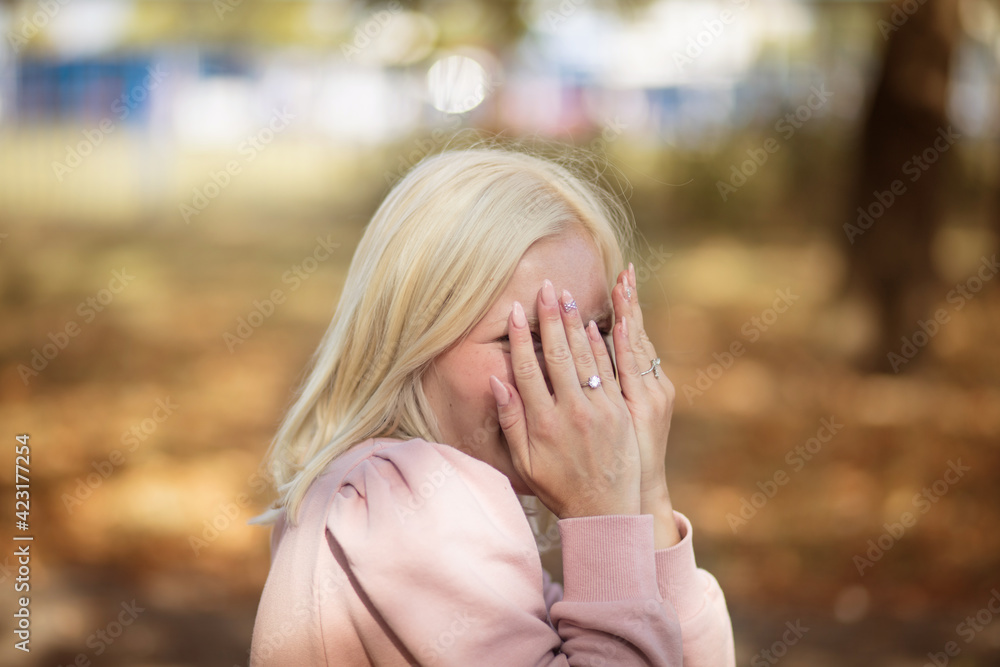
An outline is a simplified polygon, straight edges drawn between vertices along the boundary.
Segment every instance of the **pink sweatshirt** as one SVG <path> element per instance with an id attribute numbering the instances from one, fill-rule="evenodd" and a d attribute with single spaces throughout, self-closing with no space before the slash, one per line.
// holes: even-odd
<path id="1" fill-rule="evenodd" d="M 279 518 L 271 537 L 272 566 L 258 608 L 251 649 L 251 666 L 362 666 L 431 665 L 527 667 L 557 665 L 638 665 L 735 666 L 733 635 L 723 593 L 713 576 L 695 566 L 690 522 L 681 514 L 674 513 L 683 540 L 671 548 L 654 551 L 652 515 L 586 517 L 560 520 L 565 589 L 544 573 L 531 529 L 508 479 L 494 468 L 450 446 L 425 441 L 380 438 L 364 441 L 333 461 L 308 489 L 295 528 Z"/>

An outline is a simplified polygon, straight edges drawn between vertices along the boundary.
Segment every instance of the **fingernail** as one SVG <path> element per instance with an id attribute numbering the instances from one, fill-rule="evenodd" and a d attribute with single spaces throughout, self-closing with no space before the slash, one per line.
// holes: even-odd
<path id="1" fill-rule="evenodd" d="M 572 310 L 577 308 L 577 304 L 569 292 L 565 289 L 562 289 L 562 304 L 564 309 L 567 313 Z"/>
<path id="2" fill-rule="evenodd" d="M 544 280 L 541 292 L 542 303 L 547 306 L 554 306 L 556 302 L 556 298 L 554 288 L 551 282 L 548 279 Z"/>
<path id="3" fill-rule="evenodd" d="M 627 301 L 631 301 L 632 290 L 629 284 L 629 277 L 627 271 L 623 276 L 623 281 L 624 293 Z"/>
<path id="4" fill-rule="evenodd" d="M 523 308 L 518 301 L 514 301 L 512 312 L 513 325 L 520 328 L 526 328 L 527 323 Z"/>
<path id="5" fill-rule="evenodd" d="M 508 404 L 511 397 L 509 392 L 505 386 L 493 375 L 491 375 L 489 380 L 492 391 L 496 402 L 500 407 L 504 407 Z"/>
<path id="6" fill-rule="evenodd" d="M 588 335 L 593 342 L 601 342 L 600 334 L 596 324 L 594 320 L 590 320 L 588 324 L 587 329 Z"/>
<path id="7" fill-rule="evenodd" d="M 627 322 L 625 317 L 622 317 L 622 332 L 627 338 L 628 334 L 628 331 Z"/>
<path id="8" fill-rule="evenodd" d="M 633 286 L 635 285 L 635 271 L 634 266 L 632 262 L 630 262 L 629 265 L 630 281 Z"/>

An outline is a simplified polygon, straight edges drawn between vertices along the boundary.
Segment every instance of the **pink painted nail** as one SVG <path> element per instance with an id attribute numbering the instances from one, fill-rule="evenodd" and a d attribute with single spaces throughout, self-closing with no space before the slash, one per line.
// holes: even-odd
<path id="1" fill-rule="evenodd" d="M 587 331 L 590 338 L 593 342 L 600 342 L 600 334 L 596 324 L 594 320 L 590 320 L 587 327 Z"/>
<path id="2" fill-rule="evenodd" d="M 504 407 L 509 403 L 511 396 L 507 388 L 493 375 L 491 375 L 489 380 L 495 400 L 500 407 Z"/>
<path id="3" fill-rule="evenodd" d="M 577 305 L 575 301 L 567 289 L 563 289 L 561 294 L 562 304 L 563 308 L 567 313 L 574 309 L 577 309 Z"/>
<path id="4" fill-rule="evenodd" d="M 546 279 L 545 278 L 541 292 L 541 298 L 543 303 L 547 306 L 552 306 L 556 305 L 556 299 L 554 287 L 550 280 Z"/>
<path id="5" fill-rule="evenodd" d="M 514 325 L 519 328 L 525 328 L 527 325 L 526 317 L 523 308 L 519 302 L 515 300 L 512 310 L 512 317 Z"/>

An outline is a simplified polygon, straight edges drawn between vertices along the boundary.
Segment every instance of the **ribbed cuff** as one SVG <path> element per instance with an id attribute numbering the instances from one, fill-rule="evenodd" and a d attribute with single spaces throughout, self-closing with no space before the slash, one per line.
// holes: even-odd
<path id="1" fill-rule="evenodd" d="M 655 552 L 655 565 L 660 594 L 672 603 L 681 621 L 699 612 L 704 602 L 704 583 L 697 574 L 697 568 L 693 550 L 692 527 L 687 517 L 674 510 L 674 518 L 682 540 L 675 545 Z"/>
<path id="2" fill-rule="evenodd" d="M 650 598 L 657 589 L 656 563 L 654 557 L 653 515 L 608 515 L 558 520 L 563 552 L 564 601 L 611 601 Z"/>

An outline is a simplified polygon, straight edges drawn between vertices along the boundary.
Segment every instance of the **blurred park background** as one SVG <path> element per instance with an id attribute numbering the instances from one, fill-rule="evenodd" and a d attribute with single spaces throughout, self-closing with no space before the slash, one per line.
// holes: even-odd
<path id="1" fill-rule="evenodd" d="M 610 162 L 607 179 L 629 202 L 643 239 L 635 260 L 648 327 L 678 392 L 669 456 L 674 505 L 694 522 L 698 563 L 718 576 L 733 615 L 739 665 L 1000 665 L 1000 294 L 996 260 L 1000 230 L 1000 4 L 993 0 L 868 2 L 620 0 L 396 1 L 370 4 L 314 0 L 33 0 L 0 2 L 0 421 L 6 457 L 0 479 L 11 512 L 0 532 L 0 664 L 245 665 L 256 607 L 269 565 L 268 529 L 245 524 L 273 499 L 259 464 L 309 356 L 326 329 L 363 227 L 389 187 L 420 159 L 476 133 L 579 146 Z M 31 434 L 31 654 L 14 650 L 14 436 Z M 558 550 L 545 542 L 546 562 L 558 565 Z"/>

